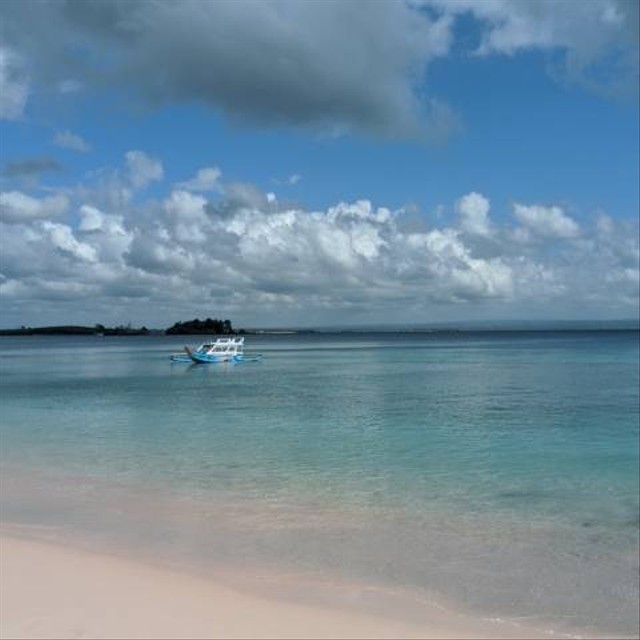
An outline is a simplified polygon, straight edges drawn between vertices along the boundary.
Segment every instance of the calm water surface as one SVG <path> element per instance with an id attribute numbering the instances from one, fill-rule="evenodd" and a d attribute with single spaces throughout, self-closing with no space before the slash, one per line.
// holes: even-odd
<path id="1" fill-rule="evenodd" d="M 167 355 L 181 347 L 184 338 L 153 337 L 135 338 L 52 337 L 0 338 L 0 381 L 3 521 L 53 526 L 166 554 L 205 566 L 216 563 L 289 565 L 315 574 L 417 589 L 449 599 L 483 615 L 522 618 L 552 629 L 638 634 L 639 404 L 639 339 L 636 331 L 429 334 L 320 334 L 247 337 L 248 348 L 265 354 L 262 363 L 193 366 L 169 363 Z"/>

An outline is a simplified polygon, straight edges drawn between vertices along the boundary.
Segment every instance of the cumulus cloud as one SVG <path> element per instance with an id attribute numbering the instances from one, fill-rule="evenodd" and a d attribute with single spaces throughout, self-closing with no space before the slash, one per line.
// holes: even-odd
<path id="1" fill-rule="evenodd" d="M 0 272 L 3 276 L 0 293 L 9 304 L 24 309 L 26 300 L 48 301 L 50 311 L 62 301 L 78 318 L 87 313 L 83 298 L 88 294 L 107 319 L 117 310 L 146 324 L 164 326 L 168 318 L 222 312 L 231 317 L 254 318 L 256 322 L 339 322 L 353 317 L 376 322 L 391 316 L 397 321 L 425 321 L 444 308 L 454 318 L 478 305 L 491 309 L 498 319 L 512 308 L 535 310 L 549 317 L 568 305 L 623 315 L 637 315 L 639 250 L 637 222 L 625 222 L 603 215 L 590 227 L 581 227 L 558 206 L 519 203 L 513 206 L 518 226 L 489 220 L 489 200 L 485 195 L 472 191 L 453 203 L 458 215 L 455 226 L 436 219 L 433 226 L 404 224 L 413 213 L 376 206 L 368 199 L 338 203 L 325 210 L 310 211 L 280 203 L 250 183 L 217 183 L 219 189 L 209 195 L 176 185 L 159 199 L 111 204 L 89 185 L 83 190 L 69 190 L 69 196 L 38 197 L 20 192 L 2 193 Z M 515 231 L 527 235 L 526 243 L 513 243 Z"/>
<path id="2" fill-rule="evenodd" d="M 478 36 L 476 55 L 511 55 L 527 49 L 553 53 L 554 65 L 560 53 L 564 75 L 606 95 L 636 95 L 638 72 L 638 0 L 591 0 L 587 2 L 558 2 L 554 0 L 415 0 L 369 3 L 365 8 L 358 2 L 290 2 L 274 0 L 157 2 L 153 0 L 98 2 L 29 2 L 6 0 L 0 4 L 0 117 L 17 118 L 23 114 L 31 80 L 59 92 L 120 86 L 152 106 L 175 102 L 204 104 L 232 118 L 266 126 L 302 126 L 330 134 L 358 131 L 377 136 L 439 141 L 458 128 L 458 119 L 449 106 L 429 90 L 426 72 L 431 61 L 449 54 L 456 35 L 465 33 L 461 46 L 470 38 L 459 25 L 462 14 L 473 17 Z M 79 54 L 70 59 L 67 43 L 74 42 Z"/>
<path id="3" fill-rule="evenodd" d="M 154 274 L 172 274 L 185 275 L 192 271 L 196 264 L 194 257 L 187 249 L 172 241 L 171 237 L 162 228 L 157 230 L 135 235 L 126 257 L 127 264 L 138 269 Z"/>
<path id="4" fill-rule="evenodd" d="M 108 214 L 93 206 L 84 204 L 80 207 L 79 212 L 80 222 L 78 226 L 78 233 L 82 241 L 94 249 L 100 269 L 101 283 L 106 277 L 106 283 L 110 284 L 112 280 L 111 275 L 114 269 L 124 274 L 125 254 L 128 252 L 135 233 L 127 229 L 123 216 L 116 214 Z"/>
<path id="5" fill-rule="evenodd" d="M 617 39 L 623 44 L 637 44 L 637 3 L 632 0 L 594 0 L 582 3 L 559 3 L 552 0 L 495 0 L 479 3 L 472 0 L 433 0 L 430 4 L 458 13 L 470 12 L 487 24 L 482 34 L 478 53 L 485 54 L 495 52 L 511 54 L 523 48 L 539 48 L 560 47 L 573 51 L 582 51 L 584 56 L 595 56 Z"/>
<path id="6" fill-rule="evenodd" d="M 236 211 L 244 209 L 262 210 L 266 211 L 271 209 L 270 205 L 273 204 L 273 199 L 270 200 L 267 194 L 251 183 L 240 183 L 236 182 L 227 184 L 223 186 L 224 199 L 220 201 L 207 203 L 206 208 L 207 212 L 213 216 L 220 217 L 227 217 L 235 214 Z"/>
<path id="7" fill-rule="evenodd" d="M 127 151 L 125 155 L 130 181 L 135 188 L 142 188 L 154 181 L 158 181 L 163 178 L 164 172 L 161 161 L 148 155 L 142 151 L 137 150 Z"/>
<path id="8" fill-rule="evenodd" d="M 79 211 L 80 215 L 80 222 L 78 227 L 80 231 L 89 232 L 101 230 L 104 224 L 104 215 L 98 208 L 88 205 L 82 205 Z"/>
<path id="9" fill-rule="evenodd" d="M 42 224 L 42 229 L 49 234 L 52 244 L 62 252 L 70 255 L 83 262 L 95 262 L 97 259 L 97 254 L 95 248 L 85 243 L 79 242 L 75 237 L 71 228 L 67 225 L 45 221 Z"/>
<path id="10" fill-rule="evenodd" d="M 56 133 L 53 139 L 54 144 L 60 147 L 86 153 L 91 150 L 91 146 L 83 139 L 78 135 L 67 130 Z"/>
<path id="11" fill-rule="evenodd" d="M 566 239 L 575 238 L 580 235 L 580 227 L 573 219 L 566 215 L 561 207 L 557 206 L 524 205 L 516 203 L 514 206 L 514 214 L 518 221 L 525 227 L 527 234 L 530 232 L 542 238 L 551 238 Z M 524 235 L 520 237 L 528 237 L 528 235 Z"/>
<path id="12" fill-rule="evenodd" d="M 487 236 L 491 233 L 490 223 L 488 215 L 490 208 L 489 200 L 479 193 L 473 192 L 459 199 L 456 203 L 456 210 L 460 219 L 460 226 L 463 231 L 472 235 Z"/>
<path id="13" fill-rule="evenodd" d="M 187 181 L 178 184 L 178 187 L 190 191 L 196 191 L 200 192 L 213 191 L 219 189 L 219 180 L 222 174 L 218 167 L 206 167 L 199 170 L 193 178 Z"/>
<path id="14" fill-rule="evenodd" d="M 63 195 L 54 195 L 40 198 L 33 197 L 19 191 L 0 192 L 0 221 L 8 223 L 21 223 L 39 219 L 44 219 L 57 218 L 68 210 L 69 203 L 68 198 Z"/>
<path id="15" fill-rule="evenodd" d="M 638 83 L 638 37 L 639 21 L 637 0 L 590 0 L 586 2 L 558 2 L 554 0 L 495 0 L 479 2 L 472 0 L 428 0 L 423 2 L 453 15 L 468 13 L 478 20 L 480 27 L 480 43 L 476 50 L 477 55 L 503 54 L 512 55 L 523 50 L 564 51 L 563 62 L 565 77 L 578 81 L 599 92 L 612 96 L 636 95 Z"/>
<path id="16" fill-rule="evenodd" d="M 422 101 L 417 87 L 428 62 L 448 52 L 451 40 L 450 19 L 448 15 L 432 16 L 404 2 L 375 2 L 365 7 L 352 2 L 217 1 L 185 0 L 179 3 L 140 0 L 136 2 L 41 2 L 35 12 L 21 2 L 6 0 L 1 5 L 4 26 L 0 34 L 30 60 L 38 81 L 59 84 L 71 73 L 87 87 L 105 84 L 127 86 L 149 103 L 159 104 L 172 101 L 197 102 L 225 112 L 229 117 L 266 125 L 306 126 L 325 132 L 357 130 L 388 137 L 442 138 L 456 124 L 450 109 L 434 96 Z M 78 56 L 76 66 L 66 53 L 69 40 L 87 55 Z M 27 28 L 32 35 L 28 40 L 22 37 Z"/>

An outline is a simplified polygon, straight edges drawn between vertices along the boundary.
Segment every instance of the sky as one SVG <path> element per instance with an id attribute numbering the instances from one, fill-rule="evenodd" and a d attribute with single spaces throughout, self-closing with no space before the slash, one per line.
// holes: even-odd
<path id="1" fill-rule="evenodd" d="M 230 318 L 236 327 L 320 326 L 522 320 L 595 320 L 639 318 L 639 193 L 638 0 L 306 0 L 181 1 L 4 0 L 0 4 L 0 327 L 64 324 L 128 324 L 162 328 L 193 317 Z"/>

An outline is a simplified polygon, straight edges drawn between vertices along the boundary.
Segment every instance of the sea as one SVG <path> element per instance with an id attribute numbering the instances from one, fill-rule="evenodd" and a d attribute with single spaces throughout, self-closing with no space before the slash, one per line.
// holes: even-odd
<path id="1" fill-rule="evenodd" d="M 219 567 L 280 572 L 332 584 L 358 584 L 438 602 L 486 620 L 509 620 L 564 637 L 638 636 L 640 362 L 639 331 L 471 331 L 298 333 L 247 335 L 246 351 L 264 355 L 260 362 L 195 365 L 170 362 L 169 355 L 198 340 L 192 336 L 41 336 L 0 338 L 0 517 L 3 527 L 20 527 L 35 537 L 83 540 L 95 548 L 122 549 L 207 573 Z"/>

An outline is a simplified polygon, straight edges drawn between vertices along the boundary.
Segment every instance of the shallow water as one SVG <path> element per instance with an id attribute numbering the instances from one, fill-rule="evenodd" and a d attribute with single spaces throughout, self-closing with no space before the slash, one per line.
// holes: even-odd
<path id="1" fill-rule="evenodd" d="M 199 563 L 270 564 L 378 584 L 415 588 L 450 599 L 481 615 L 523 618 L 562 630 L 637 634 L 638 622 L 639 333 L 620 331 L 415 334 L 324 334 L 247 337 L 248 347 L 265 355 L 262 363 L 193 366 L 169 363 L 167 356 L 183 344 L 180 338 L 152 337 L 130 338 L 0 338 L 0 378 L 3 520 L 56 526 Z"/>

